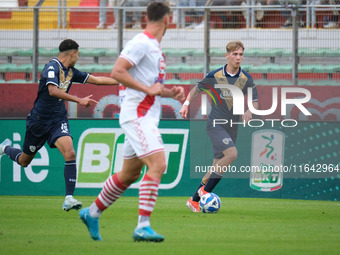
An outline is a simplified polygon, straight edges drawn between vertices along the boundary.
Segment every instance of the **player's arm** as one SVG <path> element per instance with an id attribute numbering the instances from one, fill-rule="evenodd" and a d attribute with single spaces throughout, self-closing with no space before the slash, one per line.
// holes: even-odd
<path id="1" fill-rule="evenodd" d="M 242 114 L 242 120 L 246 122 L 246 123 L 252 119 L 252 114 L 250 110 L 248 109 L 244 114 L 243 116 Z M 253 106 L 255 109 L 259 109 L 258 104 L 258 102 L 256 101 L 253 102 Z"/>
<path id="2" fill-rule="evenodd" d="M 258 100 L 258 96 L 257 89 L 254 82 L 252 78 L 248 80 L 248 86 L 252 88 L 252 93 L 253 107 L 258 110 L 259 109 Z M 244 114 L 242 117 L 242 120 L 246 122 L 246 123 L 250 121 L 252 118 L 252 113 L 249 108 Z"/>
<path id="3" fill-rule="evenodd" d="M 89 75 L 88 80 L 87 78 L 87 83 L 89 83 L 97 85 L 119 85 L 119 82 L 116 80 L 109 77 L 99 76 Z"/>
<path id="4" fill-rule="evenodd" d="M 187 118 L 188 108 L 191 102 L 193 102 L 197 97 L 200 93 L 200 91 L 196 88 L 198 87 L 194 87 L 190 92 L 187 97 L 186 100 L 183 105 L 180 111 L 179 112 L 182 116 L 183 118 Z"/>
<path id="5" fill-rule="evenodd" d="M 141 91 L 151 96 L 158 95 L 162 94 L 163 86 L 161 83 L 156 83 L 150 87 L 147 86 L 135 80 L 128 72 L 131 67 L 132 69 L 132 65 L 129 61 L 122 57 L 119 57 L 117 61 L 114 66 L 110 76 L 114 79 L 121 83 L 123 85 L 130 88 L 134 89 L 138 91 Z"/>
<path id="6" fill-rule="evenodd" d="M 180 101 L 184 100 L 185 97 L 184 92 L 184 88 L 180 86 L 175 86 L 170 89 L 166 88 L 163 88 L 161 95 L 161 97 L 165 97 L 172 98 L 176 100 Z"/>
<path id="7" fill-rule="evenodd" d="M 88 107 L 93 103 L 97 104 L 98 102 L 92 99 L 91 100 L 92 95 L 82 98 L 76 97 L 78 96 L 71 95 L 59 89 L 56 85 L 52 84 L 48 84 L 47 86 L 48 86 L 49 95 L 53 97 L 54 97 L 68 101 L 76 102 L 77 103 L 84 106 Z"/>

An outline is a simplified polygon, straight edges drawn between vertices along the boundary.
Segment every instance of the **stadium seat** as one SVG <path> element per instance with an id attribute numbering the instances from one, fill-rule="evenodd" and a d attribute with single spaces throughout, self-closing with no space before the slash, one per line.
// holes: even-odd
<path id="1" fill-rule="evenodd" d="M 187 65 L 188 64 L 181 63 L 180 64 L 172 65 L 167 66 L 166 68 L 166 72 L 169 73 L 181 73 L 182 71 L 182 67 Z"/>
<path id="2" fill-rule="evenodd" d="M 313 73 L 315 66 L 316 65 L 298 65 L 298 72 L 301 73 Z"/>
<path id="3" fill-rule="evenodd" d="M 261 57 L 277 57 L 282 55 L 283 51 L 283 49 L 282 49 L 276 48 L 278 49 L 257 49 L 256 54 L 256 56 Z"/>
<path id="4" fill-rule="evenodd" d="M 24 79 L 12 79 L 14 80 L 10 80 L 3 82 L 6 83 L 32 83 L 32 81 L 28 81 Z"/>
<path id="5" fill-rule="evenodd" d="M 7 64 L 4 64 L 0 65 L 0 73 L 9 72 L 9 70 L 11 70 L 16 67 L 16 65 L 11 63 Z"/>
<path id="6" fill-rule="evenodd" d="M 316 57 L 323 57 L 327 49 L 328 48 L 318 48 L 320 49 L 316 49 L 312 50 L 311 56 Z"/>
<path id="7" fill-rule="evenodd" d="M 93 72 L 98 73 L 111 73 L 112 71 L 113 65 L 102 65 L 96 64 L 98 65 L 94 65 Z M 82 67 L 80 67 L 80 70 L 82 70 Z"/>
<path id="8" fill-rule="evenodd" d="M 276 86 L 292 86 L 293 84 L 294 83 L 290 80 L 285 79 L 283 80 L 273 80 L 269 81 L 269 84 L 267 85 Z"/>
<path id="9" fill-rule="evenodd" d="M 269 81 L 265 79 L 259 79 L 254 81 L 256 85 L 260 85 L 265 86 L 266 85 L 270 85 L 270 81 Z"/>
<path id="10" fill-rule="evenodd" d="M 310 56 L 308 57 L 313 56 L 313 51 L 309 48 L 298 48 L 298 56 L 303 57 Z"/>
<path id="11" fill-rule="evenodd" d="M 23 65 L 18 65 L 10 69 L 8 72 L 20 72 L 31 73 L 33 70 L 33 66 L 30 64 L 25 64 Z"/>
<path id="12" fill-rule="evenodd" d="M 105 56 L 106 50 L 104 49 L 80 49 L 80 56 L 83 57 L 93 57 L 94 59 L 94 63 L 98 63 L 99 61 L 99 57 L 104 56 Z"/>
<path id="13" fill-rule="evenodd" d="M 0 56 L 14 56 L 18 54 L 19 50 L 20 49 L 14 48 L 1 48 L 0 51 Z"/>
<path id="14" fill-rule="evenodd" d="M 177 84 L 181 85 L 186 84 L 191 84 L 191 81 L 189 80 L 184 80 L 172 79 L 168 79 L 170 80 L 165 80 L 165 84 Z"/>
<path id="15" fill-rule="evenodd" d="M 205 70 L 204 69 L 203 65 L 190 65 L 187 64 L 183 65 L 183 66 L 181 70 L 182 73 L 201 73 Z"/>
<path id="16" fill-rule="evenodd" d="M 7 57 L 8 63 L 12 63 L 12 57 L 18 55 L 19 49 L 15 48 L 1 48 L 0 51 L 0 56 L 3 57 Z"/>
<path id="17" fill-rule="evenodd" d="M 298 85 L 301 86 L 313 86 L 316 85 L 312 82 L 314 81 L 308 80 L 298 80 Z"/>
<path id="18" fill-rule="evenodd" d="M 316 86 L 340 86 L 340 82 L 333 80 L 320 80 L 322 81 L 318 81 L 313 84 Z"/>
<path id="19" fill-rule="evenodd" d="M 258 49 L 256 48 L 248 48 L 250 49 L 246 49 L 244 52 L 244 56 L 247 57 L 256 57 L 258 52 Z"/>
<path id="20" fill-rule="evenodd" d="M 203 65 L 191 65 L 184 63 L 179 63 L 181 64 L 171 65 L 167 66 L 166 68 L 166 72 L 169 73 L 201 73 L 205 70 L 204 69 Z"/>
<path id="21" fill-rule="evenodd" d="M 331 49 L 327 48 L 326 50 L 325 48 L 324 56 L 327 57 L 340 57 L 340 48 L 336 49 Z"/>
<path id="22" fill-rule="evenodd" d="M 223 67 L 224 64 L 214 64 L 216 65 L 210 65 L 209 67 L 211 72 L 212 71 L 218 69 L 222 67 Z M 243 66 L 242 67 L 243 69 Z"/>
<path id="23" fill-rule="evenodd" d="M 33 49 L 20 49 L 18 52 L 18 56 L 27 57 L 32 57 L 33 55 Z"/>
<path id="24" fill-rule="evenodd" d="M 105 56 L 108 57 L 117 57 L 118 56 L 118 52 L 117 49 L 110 49 L 105 51 Z"/>
<path id="25" fill-rule="evenodd" d="M 193 49 L 192 56 L 197 57 L 203 57 L 204 55 L 204 50 L 202 49 Z"/>
<path id="26" fill-rule="evenodd" d="M 292 71 L 292 65 L 272 65 L 270 72 L 271 73 L 291 73 Z"/>
<path id="27" fill-rule="evenodd" d="M 88 65 L 83 65 L 79 66 L 79 65 L 74 68 L 76 68 L 84 72 L 90 73 L 94 72 L 95 69 L 97 65 L 93 64 L 86 64 Z"/>
<path id="28" fill-rule="evenodd" d="M 265 65 L 254 66 L 250 67 L 249 72 L 254 73 L 270 73 L 273 66 L 272 64 L 263 64 Z"/>
<path id="29" fill-rule="evenodd" d="M 39 56 L 48 57 L 57 57 L 59 53 L 59 49 L 57 48 L 48 49 L 46 48 L 39 48 Z"/>
<path id="30" fill-rule="evenodd" d="M 282 57 L 291 57 L 292 55 L 292 50 L 290 49 L 284 49 L 282 52 Z"/>
<path id="31" fill-rule="evenodd" d="M 33 70 L 33 68 L 31 64 L 18 65 L 14 64 L 2 64 L 4 65 L 0 65 L 0 72 L 32 72 Z"/>
<path id="32" fill-rule="evenodd" d="M 184 57 L 191 56 L 193 54 L 194 50 L 189 48 L 176 49 L 174 48 L 163 48 L 162 51 L 166 57 Z"/>
<path id="33" fill-rule="evenodd" d="M 253 66 L 254 65 L 248 65 L 244 64 L 246 65 L 241 65 L 241 68 L 247 72 L 249 72 L 249 69 L 250 71 Z"/>
<path id="34" fill-rule="evenodd" d="M 222 48 L 212 48 L 211 47 L 210 52 L 211 57 L 224 57 L 226 53 L 226 49 Z"/>
<path id="35" fill-rule="evenodd" d="M 313 72 L 316 73 L 332 73 L 334 72 L 336 67 L 334 66 L 336 65 L 315 65 L 314 68 Z"/>
<path id="36" fill-rule="evenodd" d="M 38 68 L 38 72 L 41 72 L 45 66 L 45 64 L 41 65 L 39 65 Z"/>

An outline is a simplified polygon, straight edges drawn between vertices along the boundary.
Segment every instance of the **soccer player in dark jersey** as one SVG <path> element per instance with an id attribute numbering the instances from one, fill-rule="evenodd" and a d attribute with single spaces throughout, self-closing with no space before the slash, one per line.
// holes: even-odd
<path id="1" fill-rule="evenodd" d="M 46 64 L 42 72 L 37 96 L 32 109 L 26 120 L 26 133 L 22 151 L 19 149 L 11 147 L 12 143 L 8 138 L 0 145 L 0 155 L 6 154 L 14 161 L 26 168 L 31 162 L 37 153 L 47 141 L 51 148 L 58 148 L 65 160 L 64 174 L 66 187 L 66 196 L 63 205 L 63 210 L 79 209 L 82 207 L 82 203 L 73 197 L 76 181 L 76 171 L 75 151 L 73 146 L 72 137 L 69 130 L 69 125 L 64 101 L 72 101 L 86 107 L 97 103 L 91 95 L 81 98 L 68 94 L 70 88 L 73 82 L 82 83 L 89 83 L 99 85 L 115 85 L 119 83 L 115 80 L 108 77 L 97 77 L 88 73 L 82 72 L 74 68 L 79 56 L 79 47 L 78 43 L 70 39 L 66 39 L 59 44 L 59 56 Z"/>
<path id="2" fill-rule="evenodd" d="M 181 116 L 187 119 L 188 108 L 189 104 L 198 96 L 201 91 L 208 90 L 212 90 L 214 95 L 218 95 L 220 102 L 216 105 L 212 104 L 212 108 L 207 120 L 207 133 L 213 145 L 213 150 L 214 156 L 213 163 L 214 169 L 225 169 L 235 161 L 237 157 L 237 150 L 235 146 L 237 135 L 237 125 L 230 125 L 231 122 L 240 122 L 240 115 L 233 115 L 233 97 L 227 88 L 221 88 L 222 84 L 237 86 L 245 95 L 248 88 L 252 88 L 253 105 L 255 109 L 258 109 L 258 101 L 257 89 L 251 76 L 245 71 L 240 66 L 243 59 L 244 47 L 242 41 L 232 41 L 227 44 L 226 49 L 227 51 L 225 55 L 228 61 L 228 63 L 222 67 L 207 74 L 203 80 L 198 83 L 196 87 L 191 90 L 187 98 L 180 111 Z M 214 171 L 206 174 L 203 178 L 201 183 L 191 198 L 187 202 L 187 206 L 194 212 L 200 212 L 198 203 L 202 195 L 212 191 L 219 182 L 223 175 L 223 171 Z M 242 121 L 248 122 L 252 118 L 252 114 L 249 109 L 242 116 Z M 222 125 L 215 125 L 213 121 L 218 119 L 227 120 L 229 123 Z"/>

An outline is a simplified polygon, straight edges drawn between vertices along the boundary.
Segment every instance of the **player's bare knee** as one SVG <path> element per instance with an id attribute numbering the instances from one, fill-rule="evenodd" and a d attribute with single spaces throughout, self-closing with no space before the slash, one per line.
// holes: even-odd
<path id="1" fill-rule="evenodd" d="M 159 163 L 157 167 L 159 170 L 160 171 L 163 173 L 164 173 L 167 167 L 165 162 L 161 162 L 163 163 Z"/>
<path id="2" fill-rule="evenodd" d="M 238 153 L 237 149 L 235 147 L 233 148 L 228 149 L 227 154 L 226 152 L 225 157 L 227 157 L 229 161 L 233 162 L 237 159 Z"/>
<path id="3" fill-rule="evenodd" d="M 75 160 L 76 154 L 74 150 L 70 150 L 70 151 L 65 152 L 65 161 L 68 161 Z"/>
<path id="4" fill-rule="evenodd" d="M 231 161 L 235 161 L 237 159 L 238 153 L 236 149 L 234 150 L 230 153 L 230 159 Z"/>

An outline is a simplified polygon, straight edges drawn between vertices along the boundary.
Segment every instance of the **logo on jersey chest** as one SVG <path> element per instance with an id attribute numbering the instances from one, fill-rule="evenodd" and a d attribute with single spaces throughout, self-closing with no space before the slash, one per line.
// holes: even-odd
<path id="1" fill-rule="evenodd" d="M 159 74 L 156 80 L 156 82 L 160 82 L 160 83 L 164 84 L 165 74 L 166 64 L 164 54 L 163 57 L 159 59 L 158 64 Z"/>
<path id="2" fill-rule="evenodd" d="M 65 76 L 65 72 L 64 72 L 61 67 L 60 70 L 59 89 L 65 92 L 67 92 L 69 86 L 71 82 L 71 80 L 73 76 L 73 71 L 71 68 L 68 72 L 67 76 Z"/>
<path id="3" fill-rule="evenodd" d="M 160 58 L 159 61 L 159 72 L 163 74 L 165 73 L 166 64 L 164 59 L 162 58 Z"/>
<path id="4" fill-rule="evenodd" d="M 230 90 L 226 88 L 219 88 L 221 89 L 220 98 L 224 99 L 227 106 L 230 111 L 233 106 L 233 96 Z M 242 73 L 239 78 L 235 81 L 234 86 L 235 86 L 242 90 L 246 84 L 247 81 L 247 77 Z M 215 78 L 218 83 L 221 84 L 229 84 L 227 78 L 224 76 L 222 71 L 215 73 Z"/>

